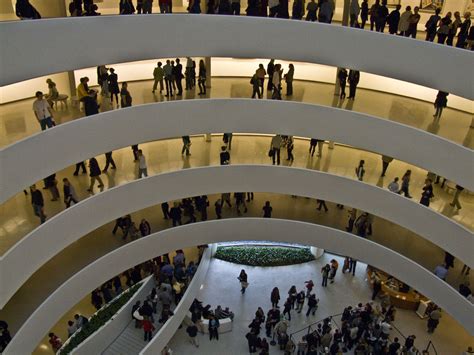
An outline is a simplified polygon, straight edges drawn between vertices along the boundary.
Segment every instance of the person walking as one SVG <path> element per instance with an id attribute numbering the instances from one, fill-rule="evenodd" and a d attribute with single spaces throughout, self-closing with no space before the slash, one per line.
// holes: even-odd
<path id="1" fill-rule="evenodd" d="M 182 140 L 183 144 L 181 152 L 181 154 L 182 156 L 185 152 L 186 154 L 186 156 L 190 156 L 190 149 L 191 143 L 190 136 L 182 136 Z"/>
<path id="2" fill-rule="evenodd" d="M 276 161 L 278 166 L 279 164 L 280 166 L 280 150 L 283 143 L 283 139 L 281 135 L 277 134 L 272 139 L 271 141 L 270 150 L 273 164 L 274 166 Z"/>
<path id="3" fill-rule="evenodd" d="M 190 343 L 196 347 L 197 348 L 199 347 L 199 343 L 197 337 L 198 329 L 194 322 L 192 322 L 186 329 L 186 331 L 188 335 Z"/>
<path id="4" fill-rule="evenodd" d="M 297 306 L 296 310 L 299 314 L 302 311 L 305 299 L 305 294 L 303 290 L 299 292 L 296 297 L 296 302 Z"/>
<path id="5" fill-rule="evenodd" d="M 239 283 L 240 281 L 241 289 L 241 293 L 244 294 L 245 294 L 246 289 L 248 286 L 249 285 L 248 280 L 248 276 L 245 271 L 246 270 L 242 269 L 238 277 Z"/>
<path id="6" fill-rule="evenodd" d="M 453 200 L 450 204 L 450 206 L 455 207 L 459 209 L 463 208 L 462 207 L 459 201 L 459 197 L 461 193 L 464 189 L 462 186 L 458 185 L 456 185 L 456 190 L 454 194 Z"/>
<path id="7" fill-rule="evenodd" d="M 327 287 L 327 282 L 329 277 L 329 273 L 331 268 L 329 264 L 327 264 L 321 269 L 322 279 L 322 287 Z"/>
<path id="8" fill-rule="evenodd" d="M 258 77 L 258 70 L 257 70 L 250 80 L 250 84 L 252 85 L 252 94 L 251 98 L 254 99 L 255 97 L 262 98 L 260 87 L 260 80 Z"/>
<path id="9" fill-rule="evenodd" d="M 330 262 L 330 266 L 331 268 L 329 278 L 331 280 L 330 284 L 334 283 L 334 281 L 339 265 L 337 261 L 338 260 L 332 259 Z"/>
<path id="10" fill-rule="evenodd" d="M 278 287 L 274 287 L 271 293 L 270 300 L 271 298 L 272 307 L 275 308 L 279 308 L 278 304 L 280 299 L 280 295 Z"/>
<path id="11" fill-rule="evenodd" d="M 348 74 L 346 69 L 345 68 L 341 68 L 338 73 L 338 77 L 340 88 L 340 99 L 345 99 L 346 95 L 345 89 L 346 85 L 346 82 Z"/>
<path id="12" fill-rule="evenodd" d="M 66 206 L 66 208 L 70 208 L 71 203 L 77 204 L 78 203 L 78 199 L 74 188 L 67 178 L 63 178 L 63 186 L 64 202 Z"/>
<path id="13" fill-rule="evenodd" d="M 44 212 L 44 201 L 43 196 L 40 190 L 37 189 L 35 184 L 32 184 L 30 188 L 31 199 L 31 203 L 33 207 L 34 214 L 38 217 L 40 218 L 40 223 L 42 224 L 46 221 L 46 216 Z"/>
<path id="14" fill-rule="evenodd" d="M 153 75 L 154 79 L 154 83 L 152 91 L 153 94 L 157 89 L 158 84 L 159 82 L 160 88 L 159 93 L 161 94 L 164 88 L 163 82 L 164 76 L 164 71 L 162 67 L 162 62 L 158 62 L 157 65 L 158 66 L 154 68 Z"/>
<path id="15" fill-rule="evenodd" d="M 198 84 L 200 92 L 199 91 L 199 95 L 206 95 L 206 78 L 207 80 L 206 73 L 206 67 L 204 61 L 201 59 L 199 62 L 199 63 Z"/>
<path id="16" fill-rule="evenodd" d="M 89 169 L 90 183 L 89 187 L 87 191 L 91 193 L 93 193 L 93 188 L 95 184 L 96 181 L 100 182 L 99 183 L 98 188 L 102 190 L 104 186 L 104 184 L 100 176 L 101 174 L 101 170 L 99 165 L 95 157 L 94 157 L 89 160 Z"/>
<path id="17" fill-rule="evenodd" d="M 105 173 L 108 171 L 109 165 L 111 165 L 111 169 L 116 169 L 116 165 L 114 160 L 112 156 L 112 151 L 105 153 L 106 163 L 106 164 L 103 170 L 103 173 Z"/>
<path id="18" fill-rule="evenodd" d="M 54 126 L 53 113 L 52 109 L 48 102 L 44 97 L 43 93 L 40 91 L 35 92 L 36 99 L 33 103 L 33 110 L 42 130 L 43 131 Z"/>
<path id="19" fill-rule="evenodd" d="M 287 87 L 286 97 L 287 96 L 292 96 L 293 94 L 293 88 L 294 70 L 294 65 L 290 63 L 288 72 L 285 75 L 285 80 Z"/>
<path id="20" fill-rule="evenodd" d="M 151 341 L 152 337 L 152 334 L 155 329 L 155 328 L 149 317 L 144 317 L 143 322 L 142 320 L 142 325 L 144 332 L 144 341 Z"/>
<path id="21" fill-rule="evenodd" d="M 363 178 L 365 174 L 365 171 L 364 166 L 365 162 L 364 160 L 360 160 L 359 164 L 355 169 L 356 175 L 359 181 L 363 181 Z"/>
<path id="22" fill-rule="evenodd" d="M 264 88 L 265 76 L 267 74 L 263 65 L 263 64 L 260 63 L 258 69 L 256 70 L 257 78 L 259 79 L 260 93 L 260 97 L 262 97 L 264 92 Z"/>
<path id="23" fill-rule="evenodd" d="M 405 197 L 409 198 L 413 198 L 412 197 L 409 192 L 409 187 L 411 176 L 411 170 L 407 170 L 403 176 L 402 179 L 402 183 L 401 188 L 398 193 L 401 194 L 403 193 Z"/>
<path id="24" fill-rule="evenodd" d="M 291 321 L 291 314 L 292 304 L 290 298 L 287 298 L 287 299 L 284 304 L 283 315 L 284 317 L 286 313 L 288 316 L 288 321 Z"/>
<path id="25" fill-rule="evenodd" d="M 441 91 L 438 91 L 434 104 L 435 110 L 435 112 L 433 116 L 435 120 L 439 120 L 441 116 L 442 112 L 445 107 L 447 107 L 447 97 L 449 93 Z"/>
<path id="26" fill-rule="evenodd" d="M 139 179 L 143 177 L 143 176 L 147 177 L 148 176 L 146 159 L 144 155 L 142 149 L 138 150 L 138 164 L 139 162 L 138 170 L 138 177 Z"/>
<path id="27" fill-rule="evenodd" d="M 87 172 L 86 167 L 84 161 L 81 162 L 77 163 L 76 162 L 75 170 L 73 174 L 74 176 L 78 176 L 80 170 L 82 169 L 82 174 L 86 174 Z"/>
<path id="28" fill-rule="evenodd" d="M 266 201 L 265 204 L 262 209 L 263 211 L 263 217 L 266 218 L 271 218 L 273 208 L 271 207 L 270 202 L 271 201 Z"/>
<path id="29" fill-rule="evenodd" d="M 393 160 L 393 158 L 389 156 L 385 155 L 382 155 L 382 170 L 381 177 L 384 177 L 389 165 Z"/>
<path id="30" fill-rule="evenodd" d="M 321 211 L 322 208 L 324 208 L 325 212 L 328 212 L 328 210 L 325 200 L 319 199 L 316 200 L 316 201 L 318 205 L 317 210 L 320 211 Z"/>
<path id="31" fill-rule="evenodd" d="M 357 70 L 352 70 L 352 68 L 349 72 L 348 78 L 349 86 L 349 95 L 348 99 L 350 99 L 354 100 L 355 98 L 357 86 L 359 82 L 360 78 L 360 72 Z"/>

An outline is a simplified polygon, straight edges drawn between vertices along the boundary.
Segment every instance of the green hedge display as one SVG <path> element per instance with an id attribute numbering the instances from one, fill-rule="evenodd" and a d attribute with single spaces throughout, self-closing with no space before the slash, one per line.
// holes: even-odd
<path id="1" fill-rule="evenodd" d="M 238 264 L 242 264 L 252 266 L 281 266 L 297 264 L 308 262 L 314 260 L 314 257 L 309 248 L 276 247 L 274 246 L 228 246 L 224 247 L 218 247 L 214 257 L 222 260 Z"/>
<path id="2" fill-rule="evenodd" d="M 60 349 L 59 354 L 62 355 L 70 354 L 73 350 L 111 319 L 133 296 L 143 284 L 142 281 L 126 290 L 119 296 L 103 307 L 95 314 L 90 318 L 88 324 L 82 327 L 80 331 L 74 335 L 74 337 L 64 347 Z"/>

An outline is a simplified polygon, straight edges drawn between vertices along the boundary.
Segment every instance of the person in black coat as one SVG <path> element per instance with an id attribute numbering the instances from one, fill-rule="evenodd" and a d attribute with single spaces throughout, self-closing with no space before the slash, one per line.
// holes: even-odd
<path id="1" fill-rule="evenodd" d="M 357 70 L 350 70 L 348 77 L 349 87 L 350 85 L 349 91 L 349 95 L 348 99 L 355 99 L 356 92 L 357 86 L 359 82 L 360 78 L 360 72 Z"/>
<path id="2" fill-rule="evenodd" d="M 397 34 L 399 22 L 400 20 L 400 13 L 401 5 L 397 5 L 395 10 L 394 10 L 389 14 L 387 18 L 387 22 L 389 27 L 389 33 L 392 34 Z"/>
<path id="3" fill-rule="evenodd" d="M 36 185 L 33 184 L 30 188 L 31 199 L 32 207 L 33 205 L 34 214 L 40 218 L 40 220 L 41 224 L 45 222 L 46 218 L 46 216 L 44 213 L 44 200 L 41 191 L 36 189 Z"/>
<path id="4" fill-rule="evenodd" d="M 344 99 L 346 96 L 345 90 L 347 77 L 348 75 L 347 71 L 345 68 L 341 68 L 338 73 L 338 78 L 340 86 L 340 99 Z"/>
<path id="5" fill-rule="evenodd" d="M 113 99 L 115 95 L 116 104 L 118 107 L 118 95 L 120 91 L 118 83 L 118 76 L 113 68 L 109 68 L 110 74 L 107 79 L 108 81 L 109 90 L 111 94 L 111 102 L 112 104 L 114 100 Z"/>
<path id="6" fill-rule="evenodd" d="M 15 8 L 16 12 L 16 16 L 20 18 L 21 20 L 34 19 L 41 19 L 41 16 L 34 6 L 30 4 L 29 0 L 17 0 Z"/>
<path id="7" fill-rule="evenodd" d="M 182 213 L 181 208 L 180 208 L 178 203 L 176 201 L 173 206 L 169 211 L 169 217 L 172 219 L 173 227 L 177 225 L 181 225 L 182 223 Z"/>
<path id="8" fill-rule="evenodd" d="M 89 161 L 89 175 L 91 179 L 90 184 L 88 191 L 92 193 L 96 181 L 100 182 L 98 186 L 101 190 L 104 186 L 103 182 L 100 177 L 101 173 L 102 173 L 99 165 L 96 159 L 92 157 Z"/>
<path id="9" fill-rule="evenodd" d="M 88 96 L 84 97 L 83 101 L 84 103 L 84 107 L 85 115 L 87 116 L 94 115 L 99 113 L 99 106 L 97 102 L 97 95 L 96 91 L 92 89 L 88 91 Z"/>
<path id="10" fill-rule="evenodd" d="M 182 95 L 183 88 L 182 87 L 182 80 L 184 76 L 182 72 L 183 68 L 181 63 L 180 65 L 180 61 L 178 57 L 176 60 L 176 65 L 177 66 L 173 67 L 174 72 L 173 74 L 175 79 L 176 85 L 178 91 L 177 95 L 180 96 Z"/>
<path id="11" fill-rule="evenodd" d="M 434 106 L 436 110 L 434 115 L 432 116 L 437 120 L 439 120 L 441 116 L 443 110 L 447 105 L 447 96 L 450 94 L 442 91 L 439 91 L 435 100 L 434 105 Z"/>
<path id="12" fill-rule="evenodd" d="M 387 6 L 387 2 L 386 0 L 382 0 L 382 4 L 378 7 L 376 11 L 375 26 L 377 32 L 384 32 L 384 30 L 389 12 Z"/>

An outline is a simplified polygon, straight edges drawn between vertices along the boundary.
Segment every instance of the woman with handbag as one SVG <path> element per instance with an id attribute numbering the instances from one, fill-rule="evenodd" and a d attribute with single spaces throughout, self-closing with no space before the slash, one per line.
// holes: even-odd
<path id="1" fill-rule="evenodd" d="M 240 280 L 241 288 L 241 293 L 244 294 L 249 284 L 248 283 L 248 277 L 244 269 L 242 269 L 238 277 L 239 282 Z"/>

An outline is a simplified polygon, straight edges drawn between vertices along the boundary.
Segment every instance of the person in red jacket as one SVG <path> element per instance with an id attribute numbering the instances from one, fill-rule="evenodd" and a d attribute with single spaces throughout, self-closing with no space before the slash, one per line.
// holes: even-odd
<path id="1" fill-rule="evenodd" d="M 148 317 L 145 317 L 142 322 L 142 326 L 144 331 L 144 341 L 150 341 L 152 338 L 152 334 L 155 329 L 154 325 Z"/>

